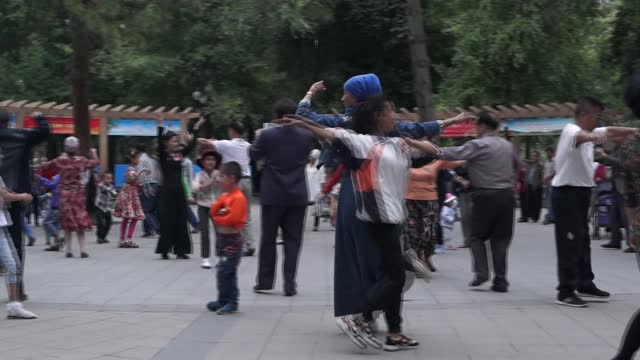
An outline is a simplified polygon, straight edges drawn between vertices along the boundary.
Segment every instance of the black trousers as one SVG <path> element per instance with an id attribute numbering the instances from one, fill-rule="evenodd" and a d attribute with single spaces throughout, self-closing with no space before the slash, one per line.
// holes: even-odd
<path id="1" fill-rule="evenodd" d="M 611 237 L 611 243 L 614 244 L 620 245 L 623 239 L 623 235 L 621 229 L 626 229 L 626 218 L 624 210 L 624 200 L 622 195 L 616 191 L 613 195 L 613 202 L 610 207 L 608 212 L 609 216 L 610 223 Z"/>
<path id="2" fill-rule="evenodd" d="M 201 238 L 201 256 L 203 259 L 207 259 L 210 257 L 211 247 L 210 242 L 209 223 L 211 220 L 209 213 L 210 208 L 198 205 L 197 211 L 198 213 L 199 227 Z"/>
<path id="3" fill-rule="evenodd" d="M 25 293 L 23 278 L 24 280 L 25 257 L 25 253 L 23 237 L 22 226 L 23 219 L 20 217 L 24 215 L 22 212 L 23 206 L 22 202 L 12 202 L 9 211 L 12 222 L 12 224 L 9 228 L 9 232 L 20 260 L 22 266 L 19 267 L 20 271 L 19 278 L 20 280 L 17 285 L 20 297 L 22 298 Z"/>
<path id="4" fill-rule="evenodd" d="M 96 210 L 96 214 L 97 230 L 96 234 L 98 239 L 105 239 L 108 235 L 110 231 L 112 224 L 112 216 L 111 212 L 106 212 L 98 208 Z"/>
<path id="5" fill-rule="evenodd" d="M 575 290 L 588 289 L 594 286 L 594 275 L 592 271 L 588 216 L 591 197 L 591 188 L 566 186 L 564 187 L 554 187 L 552 194 L 552 204 L 555 216 L 555 232 L 557 255 L 558 278 L 559 284 L 557 288 L 559 299 L 574 294 Z"/>
<path id="6" fill-rule="evenodd" d="M 536 189 L 529 187 L 527 191 L 527 198 L 526 202 L 527 204 L 528 210 L 526 214 L 528 218 L 533 220 L 537 222 L 539 220 L 542 207 L 542 201 L 543 189 L 541 188 Z"/>
<path id="7" fill-rule="evenodd" d="M 283 266 L 284 274 L 284 289 L 296 289 L 296 278 L 299 255 L 302 244 L 304 227 L 304 223 L 306 215 L 306 205 L 298 206 L 288 206 L 262 205 L 261 212 L 261 226 L 262 230 L 259 254 L 259 264 L 257 280 L 257 285 L 260 287 L 270 289 L 274 287 L 277 258 L 276 240 L 278 233 L 278 229 L 282 228 L 284 247 L 284 262 Z"/>
<path id="8" fill-rule="evenodd" d="M 621 343 L 620 347 L 616 356 L 613 360 L 632 360 L 634 355 L 640 348 L 640 309 L 635 315 L 633 315 L 629 322 Z"/>
<path id="9" fill-rule="evenodd" d="M 401 332 L 402 319 L 401 314 L 402 292 L 405 281 L 405 268 L 401 244 L 400 242 L 401 226 L 394 224 L 372 223 L 367 223 L 368 236 L 373 246 L 377 247 L 381 255 L 381 274 L 375 283 L 371 286 L 367 292 L 367 309 L 364 314 L 369 314 L 375 310 L 382 309 L 384 313 L 389 332 L 396 333 Z"/>
<path id="10" fill-rule="evenodd" d="M 520 220 L 525 220 L 525 221 L 529 218 L 528 211 L 529 213 L 528 199 L 527 195 L 528 195 L 527 191 L 520 191 L 519 194 L 520 215 Z"/>
<path id="11" fill-rule="evenodd" d="M 500 286 L 509 286 L 507 278 L 508 250 L 512 239 L 513 231 L 515 199 L 513 189 L 482 189 L 472 191 L 471 196 L 473 210 L 471 214 L 472 219 L 470 244 L 473 260 L 473 269 L 477 277 L 489 280 L 489 270 L 487 250 L 485 243 L 489 241 L 493 261 L 494 275 L 493 284 Z"/>

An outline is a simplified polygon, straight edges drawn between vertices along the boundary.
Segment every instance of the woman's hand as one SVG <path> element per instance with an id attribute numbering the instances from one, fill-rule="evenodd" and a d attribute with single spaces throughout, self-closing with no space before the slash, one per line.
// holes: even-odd
<path id="1" fill-rule="evenodd" d="M 207 121 L 205 117 L 201 115 L 198 121 L 194 126 L 194 130 L 199 130 L 202 125 Z"/>
<path id="2" fill-rule="evenodd" d="M 308 96 L 312 97 L 325 91 L 326 91 L 326 87 L 324 85 L 324 81 L 320 81 L 315 83 L 310 87 L 310 88 L 307 94 Z"/>
<path id="3" fill-rule="evenodd" d="M 285 118 L 273 120 L 272 122 L 278 124 L 278 125 L 289 126 L 300 127 L 304 128 L 307 124 L 303 121 L 296 119 L 295 118 L 286 116 Z"/>
<path id="4" fill-rule="evenodd" d="M 27 202 L 31 202 L 33 200 L 33 196 L 31 194 L 27 193 L 21 193 L 23 194 L 19 194 L 20 200 L 21 201 Z"/>

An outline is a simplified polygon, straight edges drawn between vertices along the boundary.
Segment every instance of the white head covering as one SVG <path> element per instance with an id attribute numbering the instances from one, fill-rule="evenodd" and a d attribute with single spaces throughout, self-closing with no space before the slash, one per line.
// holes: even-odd
<path id="1" fill-rule="evenodd" d="M 309 157 L 315 159 L 313 160 L 318 160 L 321 154 L 321 151 L 317 149 L 314 149 L 310 152 Z"/>
<path id="2" fill-rule="evenodd" d="M 79 139 L 73 136 L 68 136 L 64 141 L 64 148 L 65 152 L 76 152 L 79 148 Z"/>

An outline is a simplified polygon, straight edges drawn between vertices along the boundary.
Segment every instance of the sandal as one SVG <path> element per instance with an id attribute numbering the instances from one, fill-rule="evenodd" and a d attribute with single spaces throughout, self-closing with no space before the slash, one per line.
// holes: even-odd
<path id="1" fill-rule="evenodd" d="M 130 248 L 139 248 L 139 245 L 137 243 L 130 241 L 127 243 L 127 247 Z"/>
<path id="2" fill-rule="evenodd" d="M 121 248 L 129 248 L 129 244 L 126 242 L 120 242 L 118 247 Z"/>

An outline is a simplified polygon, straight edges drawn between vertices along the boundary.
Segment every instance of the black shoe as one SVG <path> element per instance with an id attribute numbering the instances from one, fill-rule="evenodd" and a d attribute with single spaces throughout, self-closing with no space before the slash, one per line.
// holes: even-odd
<path id="1" fill-rule="evenodd" d="M 101 238 L 97 240 L 98 245 L 99 244 L 103 244 L 108 243 L 108 241 L 102 238 Z"/>
<path id="2" fill-rule="evenodd" d="M 20 301 L 23 302 L 28 301 L 29 298 L 27 294 L 23 293 L 21 294 L 20 295 Z"/>
<path id="3" fill-rule="evenodd" d="M 82 252 L 81 254 L 81 258 L 88 258 L 89 256 L 89 254 L 85 252 Z"/>
<path id="4" fill-rule="evenodd" d="M 29 240 L 27 246 L 34 246 L 36 239 L 34 238 L 29 238 Z"/>
<path id="5" fill-rule="evenodd" d="M 419 343 L 418 342 L 403 335 L 401 335 L 397 338 L 393 338 L 387 335 L 386 341 L 383 347 L 385 351 L 390 351 L 390 352 L 409 349 L 415 349 L 419 347 Z"/>
<path id="6" fill-rule="evenodd" d="M 297 295 L 297 290 L 294 288 L 284 289 L 284 296 L 287 297 L 292 297 Z"/>
<path id="7" fill-rule="evenodd" d="M 65 256 L 67 257 L 65 258 L 73 258 L 73 254 L 68 252 Z"/>
<path id="8" fill-rule="evenodd" d="M 636 252 L 634 248 L 630 247 L 628 247 L 622 252 L 627 253 L 634 253 Z"/>
<path id="9" fill-rule="evenodd" d="M 602 248 L 607 249 L 613 249 L 620 250 L 621 248 L 621 244 L 619 243 L 613 243 L 609 242 L 611 243 L 603 244 L 601 246 Z"/>
<path id="10" fill-rule="evenodd" d="M 163 253 L 162 255 L 162 259 L 165 260 L 169 260 L 170 258 L 168 254 L 167 253 Z"/>
<path id="11" fill-rule="evenodd" d="M 591 287 L 593 288 L 582 289 L 578 289 L 577 291 L 578 295 L 584 298 L 589 298 L 587 299 L 598 301 L 598 300 L 603 301 L 607 301 L 610 297 L 610 293 L 599 289 L 595 286 Z"/>
<path id="12" fill-rule="evenodd" d="M 177 254 L 177 259 L 182 259 L 186 260 L 191 258 L 188 255 L 184 254 L 179 254 L 178 256 Z"/>
<path id="13" fill-rule="evenodd" d="M 254 255 L 255 254 L 255 250 L 254 248 L 250 248 L 246 250 L 245 250 L 243 254 L 243 256 L 248 257 L 250 257 Z"/>
<path id="14" fill-rule="evenodd" d="M 486 278 L 483 278 L 476 275 L 473 280 L 469 283 L 469 287 L 477 287 L 482 285 L 488 281 L 490 279 Z"/>
<path id="15" fill-rule="evenodd" d="M 151 233 L 146 233 L 142 235 L 142 238 L 147 238 L 155 236 L 155 234 Z"/>
<path id="16" fill-rule="evenodd" d="M 588 306 L 587 303 L 580 298 L 574 294 L 571 295 L 563 298 L 560 298 L 560 297 L 556 299 L 556 304 L 572 307 L 583 308 Z"/>
<path id="17" fill-rule="evenodd" d="M 259 285 L 255 285 L 253 289 L 254 293 L 264 293 L 264 292 L 272 290 L 272 288 L 264 287 Z"/>
<path id="18" fill-rule="evenodd" d="M 491 288 L 492 291 L 500 293 L 507 293 L 508 291 L 508 286 L 502 285 L 492 285 Z"/>
<path id="19" fill-rule="evenodd" d="M 44 249 L 44 251 L 59 251 L 59 246 L 54 245 Z"/>

